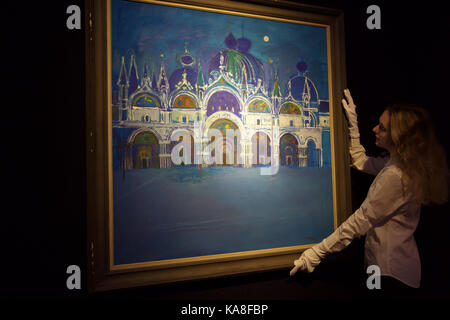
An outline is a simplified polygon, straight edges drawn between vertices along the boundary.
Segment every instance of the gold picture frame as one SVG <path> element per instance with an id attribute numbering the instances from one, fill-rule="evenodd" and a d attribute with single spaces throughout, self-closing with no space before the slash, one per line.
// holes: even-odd
<path id="1" fill-rule="evenodd" d="M 290 267 L 301 252 L 313 244 L 308 244 L 246 251 L 132 263 L 114 264 L 113 197 L 112 151 L 113 140 L 112 133 L 113 111 L 110 107 L 113 103 L 111 65 L 112 61 L 111 46 L 111 0 L 87 0 L 86 5 L 86 88 L 86 175 L 88 278 L 89 291 L 93 292 L 124 288 L 209 278 L 273 270 Z M 351 214 L 350 177 L 346 124 L 340 105 L 341 94 L 346 86 L 345 68 L 343 12 L 337 10 L 305 5 L 284 1 L 252 1 L 251 3 L 213 0 L 165 1 L 141 0 L 140 3 L 195 10 L 200 12 L 239 16 L 320 27 L 326 29 L 328 73 L 329 117 L 330 138 L 334 229 Z"/>

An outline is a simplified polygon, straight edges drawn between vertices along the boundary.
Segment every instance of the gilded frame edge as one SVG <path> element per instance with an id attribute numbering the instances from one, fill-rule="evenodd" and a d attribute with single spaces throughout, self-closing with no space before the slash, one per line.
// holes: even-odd
<path id="1" fill-rule="evenodd" d="M 111 185 L 109 170 L 109 148 L 111 144 L 109 130 L 111 113 L 106 111 L 105 105 L 109 105 L 108 84 L 108 34 L 108 0 L 85 0 L 86 58 L 86 195 L 87 225 L 87 277 L 88 291 L 93 292 L 166 283 L 227 276 L 288 268 L 301 252 L 312 245 L 306 245 L 276 249 L 271 249 L 221 255 L 179 259 L 159 264 L 136 264 L 122 268 L 110 268 L 110 237 L 109 230 L 110 200 L 108 196 Z M 345 62 L 344 23 L 343 11 L 283 1 L 271 2 L 266 0 L 254 1 L 250 3 L 213 0 L 195 0 L 181 1 L 169 1 L 176 6 L 201 8 L 218 12 L 231 13 L 239 12 L 240 15 L 256 15 L 279 20 L 295 20 L 312 24 L 326 25 L 328 34 L 330 85 L 331 152 L 333 167 L 333 193 L 334 223 L 335 230 L 351 213 L 350 175 L 346 121 L 340 107 L 341 93 L 346 86 Z M 157 1 L 149 0 L 153 3 L 167 4 L 167 1 Z"/>

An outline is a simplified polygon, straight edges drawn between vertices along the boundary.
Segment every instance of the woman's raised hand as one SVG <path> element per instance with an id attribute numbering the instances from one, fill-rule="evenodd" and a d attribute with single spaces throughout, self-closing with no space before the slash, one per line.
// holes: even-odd
<path id="1" fill-rule="evenodd" d="M 346 113 L 348 119 L 349 125 L 350 136 L 353 138 L 359 138 L 358 122 L 357 119 L 356 106 L 350 93 L 349 89 L 345 89 L 344 94 L 346 99 L 342 99 L 342 104 Z"/>

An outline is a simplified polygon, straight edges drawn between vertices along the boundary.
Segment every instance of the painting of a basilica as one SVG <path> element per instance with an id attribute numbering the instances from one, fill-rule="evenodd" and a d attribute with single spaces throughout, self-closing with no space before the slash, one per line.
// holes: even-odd
<path id="1" fill-rule="evenodd" d="M 327 35 L 324 27 L 282 22 L 143 3 L 112 0 L 111 46 L 112 136 L 113 142 L 115 263 L 120 264 L 289 246 L 317 241 L 331 231 L 333 224 L 331 178 L 330 121 L 328 75 Z M 273 176 L 262 176 L 260 169 L 269 166 L 280 168 Z"/>

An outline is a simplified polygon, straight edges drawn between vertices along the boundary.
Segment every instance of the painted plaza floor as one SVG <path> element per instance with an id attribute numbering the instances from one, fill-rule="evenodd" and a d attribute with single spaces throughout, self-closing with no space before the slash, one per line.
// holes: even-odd
<path id="1" fill-rule="evenodd" d="M 318 242 L 333 231 L 333 220 L 331 174 L 331 168 L 294 168 L 282 167 L 275 176 L 260 176 L 260 168 L 248 168 L 225 167 L 203 168 L 201 174 L 199 168 L 146 169 L 126 171 L 124 179 L 121 171 L 114 171 L 114 264 L 122 264 L 189 257 L 299 245 Z"/>

